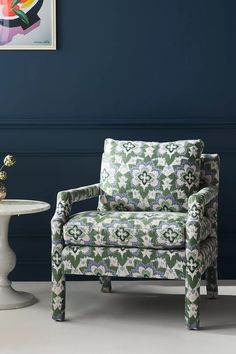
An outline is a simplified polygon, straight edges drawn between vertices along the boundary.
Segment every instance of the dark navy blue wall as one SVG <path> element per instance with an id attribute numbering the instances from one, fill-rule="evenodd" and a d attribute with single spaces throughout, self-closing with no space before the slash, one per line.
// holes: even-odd
<path id="1" fill-rule="evenodd" d="M 219 234 L 220 245 L 219 272 L 221 278 L 236 278 L 235 250 L 236 246 L 235 206 L 236 194 L 235 188 L 236 172 L 235 164 L 236 154 L 236 25 L 235 17 L 236 4 L 234 0 L 209 0 L 204 2 L 184 0 L 167 1 L 163 0 L 58 0 L 58 52 L 0 51 L 0 150 L 2 154 L 11 152 L 16 155 L 18 162 L 14 170 L 9 171 L 8 197 L 47 200 L 54 206 L 57 191 L 98 181 L 100 161 L 104 138 L 108 137 L 159 141 L 199 137 L 206 142 L 205 152 L 220 152 L 222 162 L 221 167 L 220 219 Z M 45 213 L 12 218 L 10 230 L 11 243 L 18 256 L 18 264 L 12 275 L 14 280 L 35 279 L 42 280 L 50 278 L 50 227 L 49 222 L 54 209 Z M 80 203 L 79 210 L 95 207 L 96 201 Z"/>

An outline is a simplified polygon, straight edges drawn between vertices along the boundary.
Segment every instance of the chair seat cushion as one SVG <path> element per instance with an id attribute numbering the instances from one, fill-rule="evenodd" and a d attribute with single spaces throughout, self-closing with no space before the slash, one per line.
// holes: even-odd
<path id="1" fill-rule="evenodd" d="M 187 218 L 187 213 L 173 212 L 114 212 L 86 211 L 74 214 L 64 226 L 63 231 L 65 243 L 73 245 L 128 247 L 145 248 L 164 249 L 185 248 L 186 233 L 185 226 Z M 209 219 L 205 217 L 201 225 L 201 241 L 209 237 L 211 226 Z"/>

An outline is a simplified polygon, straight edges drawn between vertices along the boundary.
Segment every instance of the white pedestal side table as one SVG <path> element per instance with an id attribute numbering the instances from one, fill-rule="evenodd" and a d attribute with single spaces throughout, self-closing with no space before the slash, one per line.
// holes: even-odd
<path id="1" fill-rule="evenodd" d="M 14 252 L 10 247 L 8 241 L 8 231 L 9 223 L 11 216 L 15 215 L 19 215 L 35 213 L 46 211 L 50 208 L 49 204 L 45 202 L 30 200 L 19 200 L 7 199 L 0 202 L 0 310 L 9 309 L 14 309 L 23 307 L 31 305 L 36 302 L 36 298 L 31 294 L 25 292 L 21 292 L 17 291 L 11 286 L 11 282 L 8 278 L 8 274 L 15 268 L 16 262 L 16 256 Z"/>

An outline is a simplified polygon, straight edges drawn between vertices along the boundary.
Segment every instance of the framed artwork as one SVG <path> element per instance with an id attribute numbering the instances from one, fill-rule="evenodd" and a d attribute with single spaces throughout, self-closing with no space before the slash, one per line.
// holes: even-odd
<path id="1" fill-rule="evenodd" d="M 0 50 L 56 50 L 56 0 L 0 0 Z"/>

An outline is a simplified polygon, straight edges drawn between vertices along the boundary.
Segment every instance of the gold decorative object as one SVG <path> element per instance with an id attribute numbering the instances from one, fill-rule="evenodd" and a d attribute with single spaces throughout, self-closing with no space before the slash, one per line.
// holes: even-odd
<path id="1" fill-rule="evenodd" d="M 3 183 L 0 183 L 0 201 L 5 199 L 7 190 L 6 189 L 6 188 Z"/>
<path id="2" fill-rule="evenodd" d="M 4 161 L 3 161 L 5 166 L 9 167 L 13 166 L 16 162 L 16 158 L 15 160 L 14 156 L 10 155 L 6 155 L 8 156 L 5 156 Z"/>
<path id="3" fill-rule="evenodd" d="M 3 181 L 7 179 L 7 173 L 4 171 L 0 171 L 0 181 Z"/>
<path id="4" fill-rule="evenodd" d="M 15 165 L 16 161 L 15 157 L 11 155 L 6 155 L 3 161 L 3 164 L 1 168 L 0 169 L 0 201 L 4 200 L 6 196 L 7 190 L 5 186 L 5 185 L 1 182 L 6 180 L 8 176 L 7 172 L 3 171 L 3 168 L 6 167 L 11 167 Z"/>

